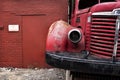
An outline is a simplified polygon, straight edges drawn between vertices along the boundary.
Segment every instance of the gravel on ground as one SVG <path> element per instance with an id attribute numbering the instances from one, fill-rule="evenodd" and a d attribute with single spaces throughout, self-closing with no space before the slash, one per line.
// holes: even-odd
<path id="1" fill-rule="evenodd" d="M 55 68 L 47 69 L 37 69 L 39 68 L 31 69 L 26 69 L 12 68 L 0 68 L 0 80 L 65 80 L 65 70 Z"/>

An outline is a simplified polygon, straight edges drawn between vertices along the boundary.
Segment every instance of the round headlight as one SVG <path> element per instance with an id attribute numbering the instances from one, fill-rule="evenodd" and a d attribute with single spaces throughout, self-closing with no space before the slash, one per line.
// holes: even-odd
<path id="1" fill-rule="evenodd" d="M 78 29 L 73 29 L 71 30 L 70 30 L 68 34 L 68 38 L 71 42 L 76 43 L 78 43 L 81 39 L 82 36 L 81 33 Z"/>

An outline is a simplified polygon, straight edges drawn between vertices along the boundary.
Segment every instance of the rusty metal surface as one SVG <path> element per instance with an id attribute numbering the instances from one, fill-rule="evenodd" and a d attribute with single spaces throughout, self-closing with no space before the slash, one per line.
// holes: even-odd
<path id="1" fill-rule="evenodd" d="M 83 47 L 84 43 L 84 38 L 81 39 L 77 44 L 78 45 L 74 45 L 68 38 L 68 33 L 70 30 L 74 30 L 75 29 L 81 32 L 81 36 L 84 37 L 83 33 L 82 33 L 81 29 L 77 28 L 75 28 L 67 23 L 68 22 L 65 22 L 61 20 L 54 22 L 49 29 L 49 33 L 47 39 L 46 47 L 46 51 L 50 52 L 54 52 L 53 53 L 58 51 L 59 52 L 79 52 L 85 49 L 84 45 Z"/>
<path id="2" fill-rule="evenodd" d="M 67 21 L 67 14 L 68 16 L 67 9 L 68 5 L 67 0 L 0 0 L 0 66 L 3 67 L 48 67 L 48 66 L 45 61 L 45 47 L 47 34 L 49 26 L 55 21 L 58 20 L 62 19 L 66 21 Z M 18 24 L 20 29 L 19 30 L 18 32 L 12 32 L 8 31 L 8 25 L 10 25 L 11 24 Z"/>

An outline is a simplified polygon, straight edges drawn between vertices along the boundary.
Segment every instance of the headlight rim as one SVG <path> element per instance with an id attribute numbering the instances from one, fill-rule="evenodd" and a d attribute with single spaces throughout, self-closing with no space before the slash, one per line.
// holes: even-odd
<path id="1" fill-rule="evenodd" d="M 73 43 L 79 43 L 81 41 L 82 37 L 82 32 L 78 29 L 71 29 L 68 33 L 68 39 Z M 70 35 L 73 31 L 77 31 L 78 32 L 80 36 L 78 40 L 74 41 L 71 40 Z"/>

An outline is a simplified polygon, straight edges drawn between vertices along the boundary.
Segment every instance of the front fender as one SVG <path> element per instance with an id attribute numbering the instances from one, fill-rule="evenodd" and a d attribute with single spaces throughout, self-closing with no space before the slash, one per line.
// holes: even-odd
<path id="1" fill-rule="evenodd" d="M 59 21 L 54 22 L 51 26 L 50 26 L 47 38 L 46 49 L 48 51 L 65 51 L 66 50 L 67 40 L 67 34 L 69 30 L 69 29 L 71 26 L 65 22 L 61 20 Z"/>
<path id="2" fill-rule="evenodd" d="M 56 51 L 61 52 L 67 52 L 65 51 L 70 52 L 79 52 L 83 50 L 84 50 L 85 46 L 84 45 L 84 36 L 82 30 L 79 28 L 72 27 L 72 26 L 65 22 L 61 20 L 59 21 L 54 22 L 51 26 L 50 26 L 47 38 L 46 49 L 46 51 L 51 52 L 58 52 Z M 81 33 L 82 31 L 81 35 L 82 33 L 82 37 L 81 41 L 76 44 L 72 43 L 68 38 L 68 32 L 71 30 L 74 29 L 80 30 Z"/>

